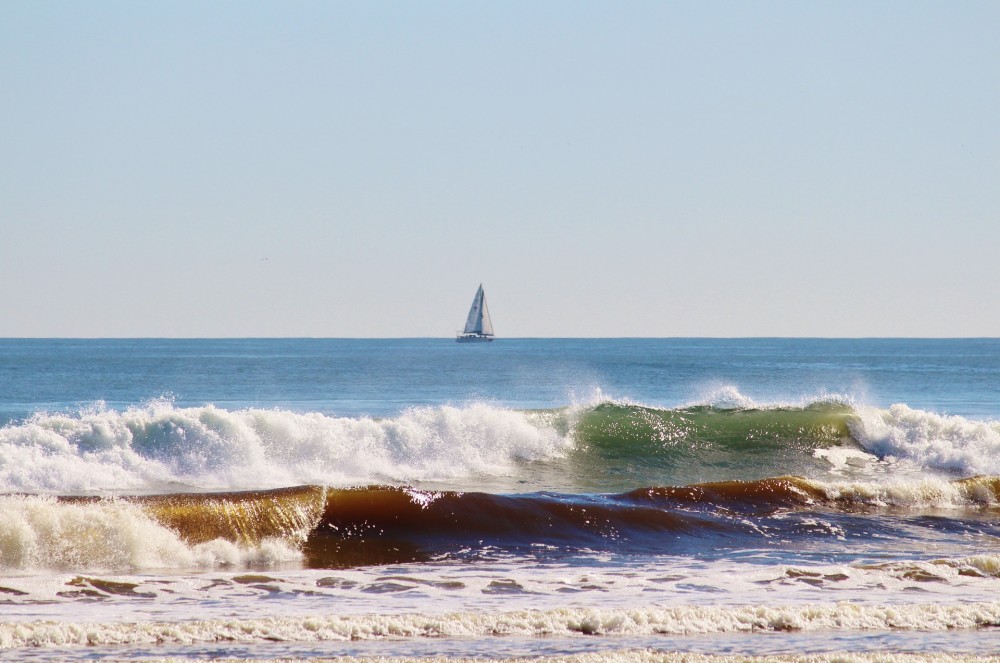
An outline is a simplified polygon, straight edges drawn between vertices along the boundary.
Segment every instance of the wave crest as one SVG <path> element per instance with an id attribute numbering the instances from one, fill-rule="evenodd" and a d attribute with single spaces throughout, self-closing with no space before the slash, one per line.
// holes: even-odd
<path id="1" fill-rule="evenodd" d="M 856 408 L 855 415 L 848 422 L 853 437 L 864 447 L 882 458 L 903 460 L 921 468 L 972 475 L 979 474 L 1000 474 L 1000 422 L 971 420 L 961 416 L 943 415 L 912 408 L 904 404 L 895 404 L 887 409 L 864 407 Z"/>
<path id="2" fill-rule="evenodd" d="M 949 476 L 1000 475 L 1000 423 L 925 412 L 898 403 L 887 409 L 852 405 L 835 396 L 797 405 L 757 404 L 728 388 L 711 403 L 670 409 L 612 400 L 557 409 L 522 412 L 487 403 L 410 408 L 391 418 L 339 417 L 274 409 L 227 410 L 210 405 L 183 408 L 163 399 L 118 411 L 98 405 L 74 414 L 38 413 L 25 421 L 0 428 L 0 492 L 72 493 L 133 492 L 175 492 L 179 489 L 218 490 L 259 489 L 308 484 L 342 487 L 382 484 L 482 489 L 485 485 L 504 490 L 626 491 L 639 486 L 760 479 L 789 473 L 815 479 L 893 480 L 945 473 Z"/>
<path id="3" fill-rule="evenodd" d="M 180 408 L 160 400 L 120 411 L 94 407 L 74 415 L 38 413 L 25 422 L 0 428 L 0 491 L 21 492 L 161 491 L 181 484 L 206 489 L 262 488 L 315 483 L 334 485 L 442 481 L 478 476 L 510 476 L 519 463 L 562 457 L 573 443 L 537 416 L 485 404 L 413 408 L 387 419 L 329 417 L 324 414 L 254 409 L 231 411 L 211 406 Z"/>

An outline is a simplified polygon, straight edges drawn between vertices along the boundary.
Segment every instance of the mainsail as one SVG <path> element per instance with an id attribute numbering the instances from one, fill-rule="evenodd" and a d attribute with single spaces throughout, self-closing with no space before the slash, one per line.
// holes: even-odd
<path id="1" fill-rule="evenodd" d="M 472 303 L 464 329 L 463 334 L 472 334 L 484 336 L 494 336 L 493 328 L 486 302 L 482 285 L 480 284 Z"/>

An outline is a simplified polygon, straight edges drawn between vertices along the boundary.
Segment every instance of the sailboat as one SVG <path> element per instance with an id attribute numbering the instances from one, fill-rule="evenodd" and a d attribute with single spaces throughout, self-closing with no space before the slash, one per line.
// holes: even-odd
<path id="1" fill-rule="evenodd" d="M 457 336 L 456 342 L 484 342 L 493 341 L 494 335 L 492 324 L 486 302 L 482 285 L 481 283 L 473 300 L 463 332 Z"/>

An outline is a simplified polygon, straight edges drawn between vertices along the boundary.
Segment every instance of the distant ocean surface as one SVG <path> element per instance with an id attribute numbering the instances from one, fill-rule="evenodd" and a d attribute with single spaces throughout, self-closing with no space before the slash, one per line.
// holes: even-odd
<path id="1" fill-rule="evenodd" d="M 457 344 L 452 339 L 0 340 L 0 658 L 40 661 L 227 657 L 241 659 L 389 656 L 432 658 L 565 656 L 571 659 L 670 660 L 684 654 L 821 655 L 866 661 L 874 653 L 971 658 L 1000 652 L 1000 346 L 999 339 L 499 339 L 489 344 Z"/>

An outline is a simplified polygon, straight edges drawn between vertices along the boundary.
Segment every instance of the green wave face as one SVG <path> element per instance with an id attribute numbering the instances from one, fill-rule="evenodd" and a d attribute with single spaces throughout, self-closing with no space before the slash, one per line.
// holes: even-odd
<path id="1" fill-rule="evenodd" d="M 620 485 L 682 485 L 703 481 L 750 480 L 790 474 L 815 477 L 830 465 L 813 454 L 815 450 L 843 444 L 858 446 L 851 438 L 848 422 L 854 411 L 846 405 L 824 403 L 798 408 L 749 410 L 727 410 L 704 406 L 672 410 L 663 410 L 640 406 L 605 403 L 583 412 L 571 430 L 578 447 L 573 458 L 579 476 Z"/>

